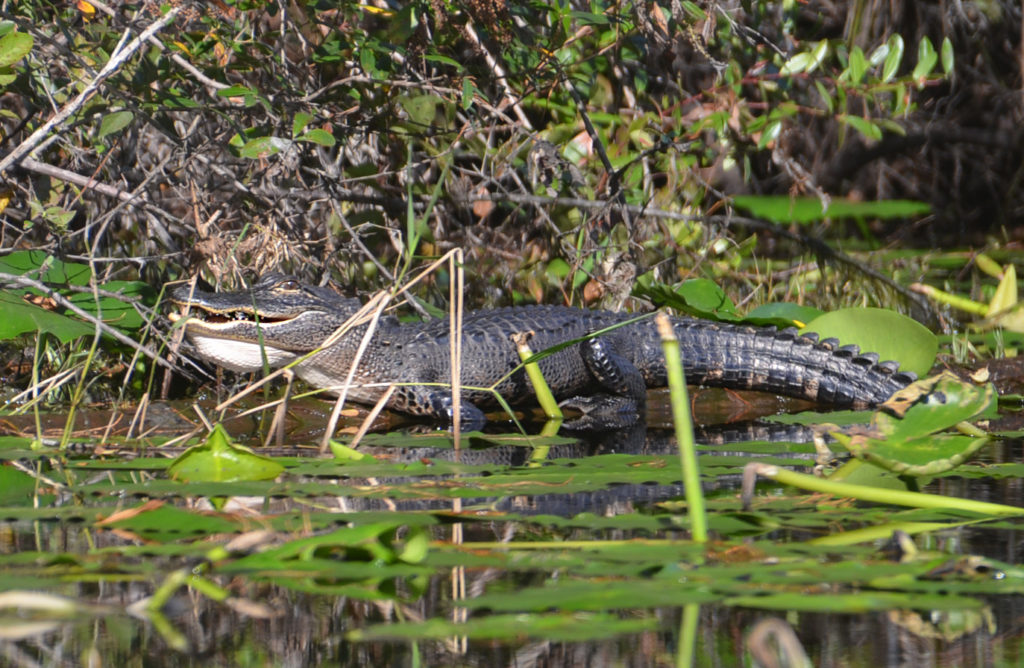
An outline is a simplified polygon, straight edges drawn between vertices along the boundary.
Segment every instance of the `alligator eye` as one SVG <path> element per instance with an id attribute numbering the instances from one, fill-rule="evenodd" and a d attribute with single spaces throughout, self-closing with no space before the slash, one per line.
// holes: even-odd
<path id="1" fill-rule="evenodd" d="M 301 289 L 301 286 L 299 282 L 295 280 L 285 280 L 278 284 L 277 288 L 284 290 L 293 291 L 297 291 Z"/>

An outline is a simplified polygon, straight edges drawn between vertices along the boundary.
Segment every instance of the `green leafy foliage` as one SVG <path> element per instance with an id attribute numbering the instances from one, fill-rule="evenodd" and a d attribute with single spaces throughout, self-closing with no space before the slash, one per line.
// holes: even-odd
<path id="1" fill-rule="evenodd" d="M 152 300 L 154 292 L 147 284 L 136 281 L 110 281 L 101 286 L 102 291 L 120 296 L 101 296 L 97 299 L 91 291 L 74 291 L 71 286 L 85 287 L 89 284 L 92 274 L 89 265 L 63 262 L 47 254 L 31 251 L 19 251 L 0 258 L 0 273 L 30 277 L 48 287 L 85 311 L 102 318 L 105 323 L 122 330 L 132 332 L 137 331 L 147 321 L 132 302 L 144 303 Z M 48 301 L 46 293 L 34 288 L 17 291 L 0 289 L 0 302 L 3 306 L 5 318 L 0 319 L 0 341 L 31 332 L 49 333 L 66 343 L 81 337 L 95 334 L 97 328 L 72 312 Z"/>

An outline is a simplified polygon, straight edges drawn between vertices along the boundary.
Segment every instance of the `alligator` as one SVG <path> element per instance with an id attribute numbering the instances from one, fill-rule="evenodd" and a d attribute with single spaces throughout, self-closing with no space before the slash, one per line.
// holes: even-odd
<path id="1" fill-rule="evenodd" d="M 376 327 L 355 368 L 346 396 L 357 403 L 373 405 L 394 385 L 386 406 L 392 410 L 444 421 L 453 419 L 448 319 L 403 324 L 393 315 L 341 329 L 364 306 L 359 299 L 343 297 L 330 288 L 308 285 L 293 277 L 275 273 L 262 276 L 249 290 L 215 293 L 179 285 L 170 292 L 171 301 L 185 310 L 170 317 L 181 325 L 200 356 L 230 370 L 250 373 L 295 363 L 294 372 L 312 386 L 340 394 L 369 327 Z M 465 423 L 478 426 L 487 420 L 482 409 L 499 406 L 491 387 L 514 407 L 537 402 L 512 336 L 529 333 L 531 350 L 542 351 L 584 338 L 541 359 L 538 365 L 555 398 L 588 408 L 588 397 L 610 398 L 617 409 L 642 415 L 647 389 L 667 385 L 662 346 L 654 321 L 631 314 L 556 306 L 534 305 L 465 312 L 462 325 L 461 416 Z M 835 407 L 864 408 L 876 406 L 917 378 L 912 372 L 900 371 L 897 362 L 879 362 L 879 355 L 811 333 L 799 334 L 795 328 L 753 327 L 675 315 L 671 321 L 680 344 L 686 381 L 695 385 L 766 391 Z"/>

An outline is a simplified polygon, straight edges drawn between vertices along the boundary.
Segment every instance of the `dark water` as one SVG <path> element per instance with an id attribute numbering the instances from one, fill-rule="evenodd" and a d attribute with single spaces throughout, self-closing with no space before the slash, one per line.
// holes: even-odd
<path id="1" fill-rule="evenodd" d="M 212 578 L 238 602 L 259 602 L 271 616 L 257 619 L 243 604 L 219 602 L 183 587 L 164 608 L 166 627 L 128 611 L 133 604 L 152 595 L 166 572 L 183 566 L 183 561 L 155 556 L 156 574 L 140 577 L 133 557 L 119 557 L 117 548 L 141 541 L 83 523 L 57 519 L 33 521 L 8 517 L 0 526 L 0 556 L 48 553 L 55 558 L 107 554 L 106 560 L 82 559 L 83 571 L 50 579 L 46 560 L 39 558 L 34 580 L 20 581 L 0 571 L 0 592 L 25 589 L 54 593 L 107 608 L 55 621 L 50 628 L 29 632 L 21 625 L 35 615 L 26 609 L 6 608 L 0 622 L 0 665 L 22 666 L 136 665 L 147 666 L 305 666 L 309 665 L 622 666 L 677 665 L 683 607 L 617 607 L 613 614 L 622 619 L 651 619 L 653 630 L 578 642 L 528 639 L 468 640 L 458 637 L 393 641 L 352 641 L 345 634 L 376 624 L 452 617 L 459 608 L 452 594 L 452 571 L 440 570 L 413 589 L 400 587 L 391 598 L 375 601 L 317 592 L 314 579 L 308 592 L 238 575 Z M 750 665 L 748 635 L 760 621 L 776 617 L 791 627 L 815 666 L 899 666 L 1020 665 L 1024 660 L 1024 595 L 976 597 L 985 604 L 979 610 L 919 612 L 901 610 L 847 614 L 767 611 L 716 604 L 702 604 L 698 611 L 696 666 Z M 585 511 L 604 517 L 622 512 L 645 512 L 656 502 L 680 497 L 681 485 L 621 485 L 597 492 L 524 496 L 504 500 L 506 511 L 574 516 Z M 951 554 L 987 557 L 1012 565 L 1021 564 L 1022 535 L 1013 528 L 989 529 L 983 526 L 936 532 L 929 547 Z M 670 453 L 675 447 L 669 431 L 655 428 L 647 430 L 607 431 L 583 437 L 574 450 L 581 456 L 612 452 Z M 1024 482 L 1019 478 L 943 478 L 932 482 L 925 491 L 1024 507 Z M 491 591 L 513 591 L 559 579 L 558 569 L 509 572 L 484 567 L 465 571 L 467 598 Z M 701 429 L 701 438 L 719 452 L 744 453 L 729 441 L 800 440 L 799 429 L 756 423 Z M 516 524 L 476 522 L 466 525 L 466 541 L 498 541 L 522 534 Z M 1024 459 L 1024 448 L 1018 439 L 999 440 L 978 459 L 982 462 L 1018 462 Z M 686 538 L 682 532 L 647 533 L 618 530 L 604 533 L 604 538 Z M 724 479 L 709 487 L 709 493 L 732 493 L 739 480 Z M 435 540 L 451 540 L 451 526 L 432 527 Z M 55 504 L 90 502 L 57 495 Z M 562 538 L 583 538 L 587 533 L 566 531 Z M 126 497 L 124 507 L 136 506 L 140 500 Z M 471 611 L 470 618 L 486 617 L 488 611 Z M 798 531 L 784 534 L 787 540 L 800 539 Z M 89 568 L 103 574 L 90 581 Z M 123 563 L 124 578 L 117 578 L 119 563 Z M 300 429 L 302 443 L 313 439 Z M 295 501 L 276 499 L 282 508 Z"/>

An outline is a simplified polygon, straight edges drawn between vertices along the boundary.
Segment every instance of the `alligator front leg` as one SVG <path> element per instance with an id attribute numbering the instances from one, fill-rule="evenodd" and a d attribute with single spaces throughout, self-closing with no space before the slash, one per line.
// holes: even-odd
<path id="1" fill-rule="evenodd" d="M 561 406 L 570 407 L 582 411 L 585 415 L 611 418 L 618 424 L 627 415 L 635 421 L 639 413 L 643 412 L 645 408 L 647 387 L 642 374 L 631 361 L 617 351 L 613 342 L 602 338 L 594 338 L 580 344 L 579 352 L 587 368 L 606 394 L 591 396 L 574 397 L 563 402 Z"/>
<path id="2" fill-rule="evenodd" d="M 416 415 L 432 418 L 452 424 L 454 415 L 454 403 L 451 392 L 448 388 L 440 386 L 406 385 L 397 387 L 391 403 L 393 408 Z M 480 430 L 486 423 L 486 415 L 470 401 L 462 400 L 460 421 L 462 430 Z"/>

